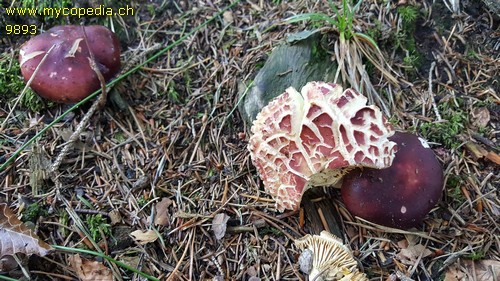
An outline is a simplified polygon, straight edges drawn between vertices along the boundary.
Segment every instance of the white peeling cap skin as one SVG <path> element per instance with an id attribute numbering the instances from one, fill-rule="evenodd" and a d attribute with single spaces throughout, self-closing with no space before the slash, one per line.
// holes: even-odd
<path id="1" fill-rule="evenodd" d="M 339 238 L 326 231 L 322 231 L 320 235 L 307 235 L 294 241 L 297 248 L 303 251 L 299 259 L 299 268 L 308 270 L 307 274 L 309 274 L 309 280 L 327 280 L 360 281 L 368 281 L 366 275 L 358 270 L 357 263 L 351 252 L 342 242 Z"/>
<path id="2" fill-rule="evenodd" d="M 302 89 L 300 93 L 292 87 L 270 102 L 257 116 L 251 129 L 252 134 L 248 146 L 253 163 L 256 167 L 266 189 L 275 199 L 278 210 L 290 209 L 295 210 L 299 208 L 303 193 L 312 186 L 334 185 L 350 170 L 359 166 L 381 169 L 390 166 L 397 148 L 395 143 L 387 139 L 395 133 L 378 107 L 372 105 L 368 106 L 366 97 L 351 89 L 344 90 L 339 85 L 322 82 L 309 82 Z"/>

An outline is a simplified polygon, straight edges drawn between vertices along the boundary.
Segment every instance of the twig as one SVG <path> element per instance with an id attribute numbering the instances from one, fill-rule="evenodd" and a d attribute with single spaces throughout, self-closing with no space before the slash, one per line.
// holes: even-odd
<path id="1" fill-rule="evenodd" d="M 187 38 L 200 30 L 216 19 L 220 16 L 225 12 L 240 2 L 242 0 L 236 0 L 229 5 L 224 8 L 218 13 L 213 17 L 205 21 L 201 24 L 169 45 L 153 55 L 143 62 L 127 70 L 107 85 L 112 86 L 122 80 L 130 74 L 135 72 L 148 63 L 156 59 L 182 42 Z M 0 166 L 0 171 L 4 170 L 7 166 L 11 164 L 16 158 L 25 148 L 33 143 L 35 139 L 39 138 L 41 136 L 50 128 L 55 124 L 61 120 L 70 112 L 77 108 L 80 104 L 85 102 L 93 98 L 100 92 L 96 91 L 89 96 L 85 98 L 79 103 L 74 105 L 69 109 L 64 112 L 59 116 L 54 119 L 50 124 L 40 130 L 39 132 L 20 147 L 2 164 Z"/>
<path id="2" fill-rule="evenodd" d="M 431 100 L 432 106 L 437 119 L 437 121 L 441 121 L 442 119 L 437 107 L 432 89 L 432 73 L 436 65 L 436 63 L 432 61 L 429 72 L 429 76 L 428 80 L 429 86 L 428 90 L 429 96 Z"/>
<path id="3" fill-rule="evenodd" d="M 395 228 L 387 227 L 373 223 L 356 216 L 357 217 L 355 218 L 364 223 L 350 222 L 346 222 L 346 224 L 353 225 L 363 228 L 375 231 L 383 231 L 388 233 L 407 234 L 411 234 L 427 239 L 434 241 L 438 243 L 443 243 L 443 241 L 431 236 L 424 232 L 418 231 L 409 231 L 397 229 Z"/>
<path id="4" fill-rule="evenodd" d="M 66 144 L 57 157 L 50 169 L 50 173 L 53 173 L 58 170 L 60 165 L 70 150 L 73 146 L 74 142 L 78 139 L 84 127 L 86 127 L 90 119 L 96 110 L 100 107 L 101 101 L 105 95 L 103 94 L 96 100 L 94 102 L 91 107 L 82 119 L 76 129 L 72 134 L 66 143 Z"/>
<path id="5" fill-rule="evenodd" d="M 3 130 L 9 119 L 14 110 L 17 106 L 25 94 L 27 90 L 36 76 L 41 67 L 52 50 L 56 45 L 55 44 L 50 47 L 50 48 L 45 54 L 38 65 L 28 81 L 27 82 L 21 93 L 15 102 L 12 109 L 5 118 L 0 127 L 0 132 L 3 131 Z"/>
<path id="6" fill-rule="evenodd" d="M 101 94 L 94 102 L 91 107 L 82 119 L 76 129 L 72 134 L 66 143 L 66 144 L 57 157 L 50 169 L 50 172 L 53 173 L 58 170 L 60 165 L 62 161 L 73 147 L 74 143 L 79 137 L 85 126 L 87 126 L 90 119 L 98 108 L 102 108 L 105 104 L 107 95 L 106 88 L 106 83 L 104 78 L 102 74 L 97 66 L 95 62 L 95 58 L 88 43 L 88 42 L 84 27 L 82 26 L 83 33 L 85 42 L 89 51 L 89 63 L 92 69 L 96 74 L 99 80 L 102 89 Z"/>
<path id="7" fill-rule="evenodd" d="M 167 279 L 167 281 L 175 280 L 176 274 L 180 267 L 186 255 L 188 250 L 191 247 L 186 246 L 182 255 L 175 267 L 173 271 L 170 274 Z M 195 238 L 193 238 L 194 229 L 191 230 L 188 240 L 187 244 L 188 242 Z"/>

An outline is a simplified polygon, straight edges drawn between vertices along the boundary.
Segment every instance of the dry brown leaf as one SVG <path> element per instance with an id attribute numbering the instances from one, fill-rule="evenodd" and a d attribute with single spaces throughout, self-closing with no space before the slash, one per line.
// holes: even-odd
<path id="1" fill-rule="evenodd" d="M 456 264 L 452 264 L 454 265 L 450 266 L 445 274 L 445 276 L 444 281 L 460 281 L 465 280 L 465 275 L 459 268 Z"/>
<path id="2" fill-rule="evenodd" d="M 168 209 L 172 204 L 173 203 L 171 199 L 164 197 L 161 201 L 156 204 L 155 209 L 156 211 L 154 223 L 157 225 L 167 226 L 169 223 L 169 214 Z"/>
<path id="3" fill-rule="evenodd" d="M 223 13 L 223 20 L 225 25 L 226 25 L 230 24 L 234 22 L 234 17 L 232 12 L 231 11 L 227 11 Z"/>
<path id="4" fill-rule="evenodd" d="M 472 142 L 468 142 L 464 145 L 472 155 L 473 156 L 475 160 L 480 159 L 484 157 L 498 165 L 500 165 L 500 156 L 494 152 L 493 151 L 489 151 L 477 144 Z"/>
<path id="5" fill-rule="evenodd" d="M 16 253 L 23 253 L 28 255 L 35 254 L 40 256 L 44 256 L 52 249 L 50 245 L 39 239 L 39 237 L 30 229 L 21 222 L 5 203 L 0 203 L 0 257 L 6 255 L 12 255 Z"/>
<path id="6" fill-rule="evenodd" d="M 497 280 L 500 276 L 500 261 L 492 260 L 478 260 L 480 261 L 465 260 L 464 262 L 466 269 L 467 267 L 469 277 L 477 281 L 484 281 Z"/>
<path id="7" fill-rule="evenodd" d="M 414 264 L 420 256 L 424 258 L 432 254 L 432 252 L 423 245 L 421 244 L 416 244 L 414 245 L 410 245 L 406 248 L 402 249 L 401 250 L 396 256 L 396 258 L 400 260 L 403 263 L 409 265 Z"/>
<path id="8" fill-rule="evenodd" d="M 219 240 L 223 238 L 226 232 L 227 224 L 228 219 L 229 221 L 229 216 L 224 213 L 220 213 L 216 215 L 215 216 L 212 222 L 212 229 L 214 233 L 217 240 Z"/>
<path id="9" fill-rule="evenodd" d="M 111 225 L 115 225 L 121 223 L 122 219 L 122 217 L 119 211 L 115 209 L 109 212 L 109 217 L 111 221 Z"/>
<path id="10" fill-rule="evenodd" d="M 468 260 L 464 260 L 456 263 L 454 265 L 450 266 L 445 275 L 444 281 L 466 281 L 470 280 L 481 281 L 486 281 L 497 280 L 500 275 L 500 261 L 490 260 L 484 260 L 476 261 Z"/>
<path id="11" fill-rule="evenodd" d="M 488 124 L 490 120 L 490 114 L 489 110 L 485 107 L 477 107 L 479 108 L 474 108 L 471 113 L 471 122 L 473 126 L 481 128 L 482 127 L 486 127 Z"/>
<path id="12" fill-rule="evenodd" d="M 496 153 L 491 151 L 487 153 L 486 158 L 498 165 L 500 165 L 500 155 L 499 155 Z"/>
<path id="13" fill-rule="evenodd" d="M 156 232 L 152 230 L 148 230 L 144 232 L 140 230 L 137 230 L 130 233 L 130 235 L 135 241 L 137 243 L 141 245 L 142 245 L 156 241 L 158 238 L 158 236 Z"/>
<path id="14" fill-rule="evenodd" d="M 472 142 L 467 142 L 465 145 L 465 146 L 472 155 L 473 156 L 475 160 L 485 157 L 487 155 L 488 151 L 477 144 Z"/>
<path id="15" fill-rule="evenodd" d="M 78 276 L 81 281 L 113 281 L 113 275 L 110 269 L 106 267 L 102 262 L 92 261 L 84 259 L 82 260 L 78 253 L 74 255 L 69 257 L 69 261 L 72 266 L 76 272 Z"/>

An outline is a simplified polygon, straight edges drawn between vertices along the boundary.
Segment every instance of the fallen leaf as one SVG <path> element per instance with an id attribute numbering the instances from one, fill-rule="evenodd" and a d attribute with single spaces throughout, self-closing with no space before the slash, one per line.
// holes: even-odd
<path id="1" fill-rule="evenodd" d="M 404 239 L 403 239 L 399 241 L 398 240 L 397 244 L 399 248 L 403 249 L 407 248 L 409 244 L 408 240 Z"/>
<path id="2" fill-rule="evenodd" d="M 215 216 L 212 222 L 212 229 L 217 240 L 219 240 L 223 238 L 226 232 L 227 224 L 228 219 L 229 221 L 229 216 L 224 213 L 220 213 L 216 215 Z"/>
<path id="3" fill-rule="evenodd" d="M 249 266 L 245 272 L 249 277 L 254 277 L 258 275 L 255 266 Z"/>
<path id="4" fill-rule="evenodd" d="M 488 153 L 488 151 L 477 144 L 472 142 L 467 142 L 465 145 L 465 146 L 472 155 L 473 156 L 475 160 L 485 157 Z"/>
<path id="5" fill-rule="evenodd" d="M 109 212 L 109 217 L 111 221 L 111 225 L 115 225 L 121 223 L 122 219 L 122 217 L 119 211 L 115 209 Z"/>
<path id="6" fill-rule="evenodd" d="M 74 269 L 76 271 L 77 275 L 81 281 L 113 281 L 113 275 L 110 269 L 106 267 L 103 263 L 84 259 L 82 260 L 79 254 L 72 255 L 68 259 L 71 265 Z"/>
<path id="7" fill-rule="evenodd" d="M 500 165 L 500 155 L 497 154 L 497 153 L 490 151 L 489 151 L 486 156 L 486 158 L 498 165 Z"/>
<path id="8" fill-rule="evenodd" d="M 485 158 L 493 162 L 498 165 L 500 165 L 500 155 L 492 151 L 489 151 L 477 144 L 472 142 L 468 142 L 464 145 L 471 154 L 475 160 L 482 159 L 480 158 Z"/>
<path id="9" fill-rule="evenodd" d="M 396 258 L 400 260 L 401 262 L 405 264 L 410 265 L 414 264 L 420 256 L 424 258 L 431 255 L 433 251 L 431 251 L 421 244 L 417 244 L 413 245 L 409 245 L 407 248 L 401 249 L 401 250 L 396 256 Z"/>
<path id="10" fill-rule="evenodd" d="M 119 261 L 123 262 L 124 263 L 133 268 L 137 268 L 141 267 L 142 258 L 140 255 L 136 255 L 132 256 L 122 255 L 121 257 L 120 255 Z"/>
<path id="11" fill-rule="evenodd" d="M 223 20 L 225 25 L 227 25 L 233 23 L 234 21 L 233 13 L 230 11 L 225 11 L 223 14 Z"/>
<path id="12" fill-rule="evenodd" d="M 481 260 L 477 261 L 467 260 L 461 260 L 450 266 L 445 274 L 444 281 L 466 281 L 470 280 L 481 281 L 487 281 L 496 280 L 500 274 L 500 261 L 492 260 Z"/>
<path id="13" fill-rule="evenodd" d="M 469 278 L 476 278 L 473 280 L 480 281 L 487 281 L 494 280 L 500 276 L 500 261 L 492 260 L 478 260 L 480 261 L 465 260 L 464 263 L 467 270 L 467 275 L 469 275 Z"/>
<path id="14" fill-rule="evenodd" d="M 173 201 L 171 199 L 164 197 L 161 201 L 156 204 L 155 208 L 156 212 L 154 221 L 155 225 L 159 225 L 166 226 L 169 224 L 169 215 L 168 208 L 172 205 Z"/>
<path id="15" fill-rule="evenodd" d="M 152 230 L 148 230 L 144 232 L 140 230 L 137 230 L 130 233 L 130 235 L 135 241 L 137 243 L 141 245 L 142 245 L 156 241 L 158 238 L 158 236 L 156 232 Z"/>
<path id="16" fill-rule="evenodd" d="M 5 203 L 0 203 L 0 257 L 6 255 L 12 255 L 16 253 L 23 253 L 29 255 L 36 254 L 40 256 L 45 256 L 53 248 L 43 241 L 30 229 L 26 225 L 20 221 Z"/>
<path id="17" fill-rule="evenodd" d="M 455 264 L 452 264 L 448 269 L 445 274 L 444 280 L 442 281 L 460 281 L 465 280 L 465 275 L 464 273 L 460 271 L 459 267 Z"/>
<path id="18" fill-rule="evenodd" d="M 50 178 L 49 172 L 51 164 L 51 162 L 46 151 L 40 146 L 34 145 L 32 151 L 29 157 L 29 166 L 30 170 L 29 181 L 32 188 L 33 195 L 39 195 L 38 192 L 40 190 L 44 180 Z"/>
<path id="19" fill-rule="evenodd" d="M 491 118 L 489 110 L 485 107 L 477 107 L 479 108 L 474 108 L 471 113 L 471 122 L 473 126 L 481 128 L 487 126 Z"/>

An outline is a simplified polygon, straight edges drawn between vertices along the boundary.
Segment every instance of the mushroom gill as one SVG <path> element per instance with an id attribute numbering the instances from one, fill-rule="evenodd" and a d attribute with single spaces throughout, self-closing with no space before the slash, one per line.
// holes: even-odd
<path id="1" fill-rule="evenodd" d="M 358 270 L 357 263 L 350 251 L 342 242 L 339 238 L 326 231 L 322 231 L 320 235 L 307 235 L 299 239 L 295 240 L 295 244 L 299 249 L 303 251 L 299 259 L 300 266 L 301 270 L 305 269 L 310 272 L 304 272 L 309 275 L 309 280 L 323 281 L 324 280 L 355 281 L 368 281 L 366 275 Z"/>

